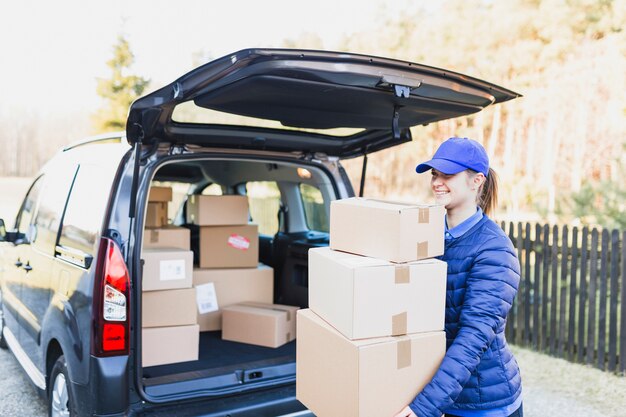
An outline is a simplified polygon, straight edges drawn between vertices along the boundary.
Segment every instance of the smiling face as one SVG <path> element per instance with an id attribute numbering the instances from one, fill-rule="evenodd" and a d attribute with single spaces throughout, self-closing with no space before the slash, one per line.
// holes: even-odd
<path id="1" fill-rule="evenodd" d="M 476 174 L 471 173 L 467 170 L 453 175 L 445 174 L 432 168 L 431 187 L 437 203 L 445 206 L 448 211 L 460 209 L 462 210 L 476 207 L 477 194 L 481 184 L 484 182 L 484 175 L 480 173 Z"/>

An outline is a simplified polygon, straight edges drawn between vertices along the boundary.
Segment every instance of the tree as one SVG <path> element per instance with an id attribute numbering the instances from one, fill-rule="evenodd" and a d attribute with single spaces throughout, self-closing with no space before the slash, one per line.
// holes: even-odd
<path id="1" fill-rule="evenodd" d="M 134 56 L 130 48 L 129 42 L 125 37 L 120 35 L 113 49 L 113 58 L 108 61 L 107 65 L 111 70 L 111 78 L 98 80 L 97 92 L 106 102 L 105 108 L 97 113 L 94 117 L 94 122 L 96 129 L 100 132 L 124 129 L 129 108 L 133 101 L 139 97 L 148 86 L 149 80 L 136 75 L 129 74 L 129 70 L 134 62 Z"/>

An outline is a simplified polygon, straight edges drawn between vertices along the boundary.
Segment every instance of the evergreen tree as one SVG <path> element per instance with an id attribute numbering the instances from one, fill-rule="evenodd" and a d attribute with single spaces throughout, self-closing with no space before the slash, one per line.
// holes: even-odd
<path id="1" fill-rule="evenodd" d="M 111 77 L 108 79 L 98 79 L 97 93 L 106 100 L 105 108 L 98 112 L 94 118 L 94 125 L 99 132 L 125 129 L 128 110 L 133 101 L 142 95 L 148 85 L 149 80 L 136 75 L 129 74 L 129 70 L 134 61 L 134 56 L 130 48 L 129 42 L 125 37 L 120 35 L 114 47 L 113 53 L 113 57 L 107 62 L 107 66 L 111 69 Z"/>

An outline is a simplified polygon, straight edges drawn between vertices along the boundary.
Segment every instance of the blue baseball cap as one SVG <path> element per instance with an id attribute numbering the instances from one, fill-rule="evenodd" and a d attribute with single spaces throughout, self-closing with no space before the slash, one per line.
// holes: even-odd
<path id="1" fill-rule="evenodd" d="M 468 169 L 480 172 L 487 176 L 489 171 L 489 159 L 483 146 L 475 140 L 464 138 L 452 137 L 443 142 L 436 151 L 432 159 L 416 166 L 416 173 L 422 173 L 434 168 L 442 173 L 452 175 Z"/>

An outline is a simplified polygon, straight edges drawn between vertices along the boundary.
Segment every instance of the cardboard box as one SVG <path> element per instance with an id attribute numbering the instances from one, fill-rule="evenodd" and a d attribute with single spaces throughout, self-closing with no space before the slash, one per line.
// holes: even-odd
<path id="1" fill-rule="evenodd" d="M 243 303 L 225 307 L 222 311 L 222 339 L 274 348 L 284 345 L 296 338 L 296 312 L 300 307 L 275 304 L 249 303 Z"/>
<path id="2" fill-rule="evenodd" d="M 208 226 L 200 227 L 199 239 L 199 252 L 198 261 L 200 268 L 252 268 L 256 267 L 259 261 L 259 247 L 258 230 L 257 225 L 241 225 L 239 226 Z"/>
<path id="3" fill-rule="evenodd" d="M 190 229 L 171 225 L 158 228 L 150 228 L 144 230 L 143 245 L 144 248 L 178 248 L 186 250 L 190 250 Z"/>
<path id="4" fill-rule="evenodd" d="M 180 326 L 197 324 L 196 293 L 195 287 L 186 289 L 155 291 L 142 292 L 142 328 L 155 327 Z"/>
<path id="5" fill-rule="evenodd" d="M 395 262 L 408 262 L 442 255 L 444 247 L 444 207 L 439 205 L 415 205 L 355 197 L 347 199 L 333 201 L 331 205 L 330 228 L 330 248 Z"/>
<path id="6" fill-rule="evenodd" d="M 213 331 L 222 329 L 222 308 L 235 304 L 244 302 L 273 303 L 274 272 L 272 268 L 261 264 L 256 268 L 234 269 L 193 269 L 193 284 L 197 291 L 198 322 L 201 331 Z"/>
<path id="7" fill-rule="evenodd" d="M 172 201 L 172 187 L 164 187 L 154 186 L 150 188 L 149 193 L 148 202 L 163 202 L 168 203 L 166 202 Z"/>
<path id="8" fill-rule="evenodd" d="M 146 328 L 142 329 L 142 366 L 146 367 L 198 360 L 199 354 L 199 325 L 190 325 L 188 326 L 178 326 L 168 327 Z"/>
<path id="9" fill-rule="evenodd" d="M 237 225 L 244 225 L 248 223 L 249 215 L 248 199 L 246 196 L 234 195 L 225 195 L 221 196 L 209 195 L 190 195 L 187 204 L 187 222 L 193 224 L 204 226 Z"/>
<path id="10" fill-rule="evenodd" d="M 193 252 L 174 248 L 144 248 L 142 252 L 142 257 L 144 261 L 142 287 L 143 291 L 165 290 L 169 289 L 192 288 Z"/>
<path id="11" fill-rule="evenodd" d="M 444 332 L 421 333 L 395 337 L 378 338 L 350 341 L 310 310 L 298 310 L 297 321 L 296 397 L 318 417 L 371 417 L 392 416 L 402 410 L 431 379 L 436 372 L 445 354 L 446 345 Z"/>
<path id="12" fill-rule="evenodd" d="M 309 250 L 309 308 L 333 326 L 347 338 L 354 339 L 401 335 L 411 333 L 438 331 L 444 330 L 447 265 L 442 261 L 431 259 L 402 264 L 395 264 L 388 261 L 337 251 L 324 247 Z"/>
<path id="13" fill-rule="evenodd" d="M 161 202 L 149 202 L 148 205 L 146 215 L 145 226 L 148 228 L 159 228 L 164 226 L 168 224 L 168 218 L 167 203 Z"/>

